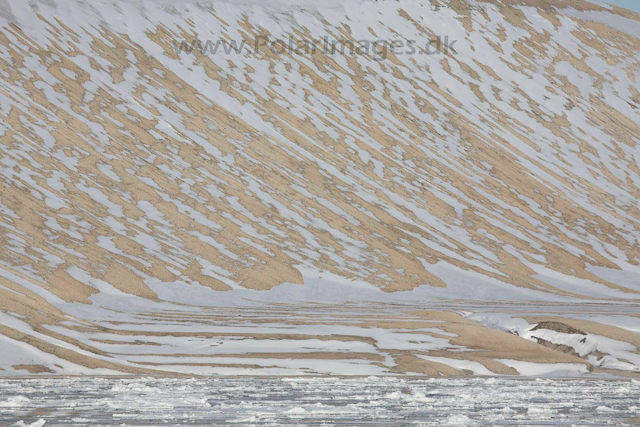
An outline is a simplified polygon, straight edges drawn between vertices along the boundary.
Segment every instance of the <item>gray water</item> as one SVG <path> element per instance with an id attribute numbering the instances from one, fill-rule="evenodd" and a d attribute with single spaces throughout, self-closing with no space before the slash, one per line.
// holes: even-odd
<path id="1" fill-rule="evenodd" d="M 533 380 L 480 378 L 460 379 L 412 379 L 367 377 L 346 379 L 336 378 L 202 379 L 131 378 L 127 379 L 94 378 L 0 379 L 0 424 L 42 426 L 73 425 L 235 425 L 446 425 L 457 426 L 480 425 L 575 425 L 640 424 L 640 381 L 576 380 L 544 379 Z"/>

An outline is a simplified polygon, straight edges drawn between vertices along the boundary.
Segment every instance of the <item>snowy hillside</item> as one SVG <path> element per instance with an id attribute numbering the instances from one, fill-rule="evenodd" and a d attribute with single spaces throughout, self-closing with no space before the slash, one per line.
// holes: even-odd
<path id="1" fill-rule="evenodd" d="M 578 373 L 609 368 L 624 372 L 640 371 L 640 98 L 640 14 L 581 0 L 439 0 L 270 1 L 157 1 L 4 0 L 0 5 L 0 343 L 0 374 L 56 373 L 389 374 L 479 374 Z"/>

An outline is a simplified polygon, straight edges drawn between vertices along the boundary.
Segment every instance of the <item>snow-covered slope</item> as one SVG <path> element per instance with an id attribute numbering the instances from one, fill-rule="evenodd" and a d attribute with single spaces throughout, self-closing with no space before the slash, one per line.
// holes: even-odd
<path id="1" fill-rule="evenodd" d="M 635 315 L 640 293 L 640 48 L 636 13 L 579 0 L 394 1 L 160 1 L 3 0 L 0 4 L 0 317 L 0 332 L 15 356 L 0 360 L 6 373 L 33 371 L 74 372 L 369 373 L 460 373 L 434 361 L 478 347 L 495 352 L 475 361 L 495 373 L 517 373 L 517 367 L 499 361 L 517 359 L 577 365 L 576 372 L 599 365 L 481 325 L 444 309 L 472 311 L 489 302 L 496 311 L 534 304 L 542 311 Z M 473 341 L 477 331 L 494 337 L 493 344 Z M 325 51 L 327 42 L 342 48 L 341 52 Z M 417 308 L 440 309 L 427 316 Z"/>

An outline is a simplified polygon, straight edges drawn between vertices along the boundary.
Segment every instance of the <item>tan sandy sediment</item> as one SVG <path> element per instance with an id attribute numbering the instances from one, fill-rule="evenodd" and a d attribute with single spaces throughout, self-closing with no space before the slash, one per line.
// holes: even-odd
<path id="1" fill-rule="evenodd" d="M 532 0 L 467 2 L 455 0 L 448 3 L 473 50 L 473 39 L 486 41 L 486 61 L 448 53 L 427 61 L 392 53 L 380 63 L 353 56 L 276 54 L 267 47 L 232 57 L 198 55 L 185 67 L 172 42 L 212 36 L 195 16 L 177 15 L 175 24 L 145 23 L 141 34 L 117 31 L 107 22 L 92 26 L 37 12 L 23 4 L 29 25 L 0 17 L 0 95 L 4 99 L 0 114 L 0 310 L 24 328 L 0 325 L 1 334 L 78 365 L 133 374 L 164 375 L 159 362 L 126 363 L 113 346 L 162 347 L 156 337 L 359 342 L 373 347 L 372 353 L 323 351 L 231 354 L 237 365 L 203 361 L 201 366 L 244 367 L 241 359 L 297 359 L 320 360 L 358 359 L 379 366 L 390 357 L 394 374 L 465 375 L 470 373 L 417 357 L 423 355 L 477 361 L 496 374 L 513 375 L 515 371 L 495 359 L 591 365 L 565 348 L 547 346 L 477 324 L 448 309 L 425 311 L 400 306 L 372 307 L 271 304 L 261 308 L 206 309 L 193 301 L 192 314 L 158 310 L 167 287 L 234 293 L 233 287 L 265 291 L 287 284 L 305 286 L 305 274 L 345 283 L 365 282 L 390 293 L 430 286 L 445 294 L 452 284 L 499 283 L 503 288 L 586 302 L 616 301 L 624 314 L 634 315 L 638 284 L 600 271 L 630 273 L 640 264 L 640 197 L 637 146 L 640 129 L 638 84 L 640 40 L 618 28 L 567 14 L 592 11 L 640 22 L 640 15 L 617 7 L 610 10 L 583 0 Z M 330 23 L 320 15 L 301 11 L 305 20 L 295 21 L 292 14 L 272 11 L 282 25 L 282 37 L 308 41 L 329 34 L 354 43 L 360 34 L 437 37 L 409 6 L 395 10 L 393 33 L 382 19 L 364 24 L 345 16 Z M 214 5 L 201 11 L 228 41 L 235 30 L 247 43 L 276 34 L 250 11 L 235 14 Z M 443 339 L 464 349 L 414 350 L 381 347 L 365 328 Z M 526 315 L 529 323 L 555 322 L 640 347 L 639 334 L 612 326 L 555 315 Z M 100 292 L 150 308 L 133 313 L 111 310 L 108 321 L 87 309 L 72 317 L 59 307 L 98 301 Z M 561 98 L 563 106 L 548 106 L 510 75 L 544 78 L 547 95 Z M 360 333 L 312 334 L 301 332 L 304 326 L 351 326 Z M 21 364 L 3 367 L 38 374 L 57 373 L 51 365 Z M 153 331 L 144 325 L 189 325 L 191 332 Z M 449 295 L 461 306 L 486 303 L 465 295 Z M 256 328 L 238 333 L 210 331 L 231 324 Z M 264 333 L 257 330 L 283 324 L 291 333 Z M 580 79 L 566 77 L 562 67 L 591 82 L 586 93 Z M 541 16 L 536 22 L 516 5 L 532 7 Z M 171 356 L 223 357 L 219 354 L 186 354 L 178 349 Z M 562 46 L 569 37 L 580 47 L 573 52 Z M 441 3 L 431 0 L 428 13 L 439 14 Z M 556 32 L 569 21 L 571 28 L 560 39 Z M 602 288 L 599 299 L 586 285 Z M 576 129 L 576 117 L 584 117 L 583 129 Z"/>

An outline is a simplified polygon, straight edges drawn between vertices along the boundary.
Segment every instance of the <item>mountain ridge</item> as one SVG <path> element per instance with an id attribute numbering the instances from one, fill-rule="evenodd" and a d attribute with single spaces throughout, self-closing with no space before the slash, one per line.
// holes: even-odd
<path id="1" fill-rule="evenodd" d="M 112 358 L 134 373 L 157 360 L 118 355 L 117 334 L 119 320 L 133 329 L 148 323 L 146 334 L 171 334 L 175 323 L 164 318 L 175 309 L 182 314 L 179 324 L 199 315 L 226 322 L 209 310 L 241 316 L 245 307 L 263 322 L 288 322 L 276 316 L 278 304 L 303 307 L 327 304 L 329 325 L 342 304 L 371 304 L 368 320 L 387 303 L 422 325 L 413 310 L 441 305 L 463 311 L 499 301 L 513 315 L 511 304 L 575 307 L 584 314 L 591 303 L 608 313 L 615 306 L 634 318 L 640 291 L 640 152 L 637 145 L 640 132 L 640 42 L 623 23 L 639 21 L 638 14 L 581 1 L 463 1 L 421 3 L 409 0 L 296 7 L 219 2 L 159 4 L 123 1 L 94 4 L 64 0 L 26 5 L 16 0 L 3 0 L 1 40 L 0 217 L 0 289 L 4 334 L 19 342 L 39 340 L 41 347 L 64 341 L 86 357 Z M 327 37 L 348 46 L 371 41 L 365 52 L 291 52 L 276 40 L 315 41 Z M 175 47 L 195 41 L 245 42 L 243 51 L 179 52 Z M 388 367 L 391 359 L 434 373 L 428 362 L 405 352 L 421 350 L 406 342 L 382 357 Z M 425 47 L 439 37 L 456 43 L 454 50 L 426 53 Z M 394 50 L 393 43 L 415 41 L 416 52 Z M 426 337 L 437 322 L 429 320 L 419 328 Z M 305 334 L 301 321 L 299 336 L 324 336 L 326 330 Z M 192 372 L 170 364 L 167 373 Z M 544 361 L 552 350 L 539 346 Z M 386 321 L 395 324 L 393 312 L 385 312 Z M 483 362 L 494 366 L 504 354 Z"/>

